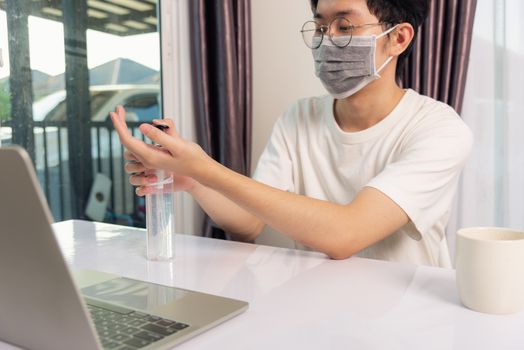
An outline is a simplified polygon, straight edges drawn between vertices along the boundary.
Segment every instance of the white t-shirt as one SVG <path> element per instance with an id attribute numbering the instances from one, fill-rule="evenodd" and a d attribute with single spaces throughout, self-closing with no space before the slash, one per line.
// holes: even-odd
<path id="1" fill-rule="evenodd" d="M 393 111 L 380 122 L 365 130 L 357 132 L 343 132 L 337 124 L 333 113 L 334 99 L 330 96 L 310 98 L 297 101 L 275 124 L 271 137 L 260 159 L 253 178 L 268 185 L 290 192 L 343 205 L 350 203 L 364 186 L 378 189 L 398 204 L 409 216 L 410 222 L 401 229 L 357 254 L 364 257 L 434 266 L 452 267 L 445 237 L 445 230 L 462 168 L 471 150 L 473 142 L 472 132 L 450 106 L 407 89 L 405 94 Z"/>

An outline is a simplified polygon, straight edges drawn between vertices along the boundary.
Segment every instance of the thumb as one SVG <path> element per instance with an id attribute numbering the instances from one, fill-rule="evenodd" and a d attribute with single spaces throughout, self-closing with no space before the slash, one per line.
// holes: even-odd
<path id="1" fill-rule="evenodd" d="M 169 135 L 150 124 L 141 124 L 138 129 L 148 138 L 155 143 L 160 145 L 171 151 L 172 154 L 176 153 L 176 150 L 181 146 L 179 137 Z"/>
<path id="2" fill-rule="evenodd" d="M 157 119 L 153 120 L 153 124 L 156 125 L 163 125 L 168 127 L 164 132 L 174 137 L 179 137 L 175 124 L 172 119 L 166 118 L 162 119 Z"/>

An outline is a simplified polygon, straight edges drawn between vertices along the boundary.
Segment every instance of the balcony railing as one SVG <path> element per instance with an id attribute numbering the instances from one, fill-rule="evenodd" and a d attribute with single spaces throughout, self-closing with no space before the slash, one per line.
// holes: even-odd
<path id="1" fill-rule="evenodd" d="M 123 170 L 125 161 L 123 157 L 123 148 L 110 121 L 103 122 L 91 122 L 89 126 L 91 130 L 91 152 L 94 175 L 98 173 L 105 175 L 111 180 L 110 198 L 104 221 L 143 227 L 145 223 L 143 199 L 135 195 L 134 188 L 128 183 L 127 176 Z M 70 169 L 68 162 L 69 156 L 67 122 L 63 121 L 34 121 L 33 126 L 35 149 L 35 166 L 36 172 L 47 199 L 55 220 L 60 221 L 72 218 L 70 207 L 71 198 L 70 180 L 75 174 L 76 169 Z M 126 122 L 133 135 L 145 139 L 138 129 L 141 122 Z M 2 121 L 2 128 L 9 128 L 11 123 Z M 1 144 L 5 145 L 10 143 L 9 139 L 4 139 Z"/>

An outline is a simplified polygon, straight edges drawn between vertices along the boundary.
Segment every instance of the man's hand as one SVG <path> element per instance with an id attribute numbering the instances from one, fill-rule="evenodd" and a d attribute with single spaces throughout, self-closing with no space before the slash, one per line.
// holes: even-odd
<path id="1" fill-rule="evenodd" d="M 154 121 L 155 124 L 168 126 L 168 129 L 164 132 L 149 124 L 143 124 L 139 126 L 139 130 L 147 137 L 157 144 L 163 147 L 157 147 L 146 143 L 139 139 L 132 136 L 125 122 L 125 111 L 122 106 L 118 106 L 115 112 L 110 113 L 112 121 L 122 144 L 132 155 L 133 160 L 138 162 L 145 169 L 162 169 L 175 173 L 180 176 L 185 176 L 194 177 L 205 172 L 206 168 L 212 167 L 215 162 L 196 144 L 185 140 L 180 137 L 177 132 L 173 122 L 167 119 Z"/>
<path id="2" fill-rule="evenodd" d="M 139 139 L 132 136 L 125 122 L 125 110 L 119 105 L 114 112 L 110 113 L 112 121 L 123 145 L 127 150 L 123 156 L 129 161 L 125 166 L 125 171 L 130 174 L 130 183 L 137 187 L 136 191 L 137 195 L 145 195 L 149 191 L 156 191 L 149 185 L 158 181 L 154 173 L 159 168 L 174 174 L 174 191 L 185 191 L 191 194 L 204 210 L 216 223 L 238 240 L 251 241 L 260 233 L 264 225 L 258 218 L 218 192 L 208 187 L 200 178 L 210 182 L 218 175 L 229 171 L 211 158 L 196 144 L 183 140 L 177 133 L 174 123 L 167 119 L 152 121 L 157 125 L 165 125 L 169 127 L 163 132 L 148 124 L 140 125 L 140 131 L 154 142 L 163 147 L 158 147 L 147 144 Z"/>
<path id="3" fill-rule="evenodd" d="M 125 165 L 124 170 L 130 175 L 129 180 L 130 184 L 137 187 L 135 192 L 139 196 L 143 196 L 151 192 L 151 187 L 149 185 L 158 181 L 157 177 L 154 175 L 155 171 L 154 169 L 147 169 L 142 163 L 138 161 L 135 155 L 128 151 L 124 151 L 124 158 L 129 161 Z M 197 183 L 195 180 L 189 177 L 175 174 L 172 174 L 174 180 L 173 189 L 175 191 L 191 191 Z"/>

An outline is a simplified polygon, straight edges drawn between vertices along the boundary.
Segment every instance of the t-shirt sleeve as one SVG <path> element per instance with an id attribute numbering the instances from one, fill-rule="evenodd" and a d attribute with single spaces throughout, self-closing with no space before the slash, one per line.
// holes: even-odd
<path id="1" fill-rule="evenodd" d="M 259 160 L 255 171 L 252 178 L 267 185 L 277 188 L 284 191 L 294 192 L 292 153 L 290 142 L 286 134 L 284 117 L 281 117 L 275 124 L 269 140 Z"/>
<path id="2" fill-rule="evenodd" d="M 406 213 L 422 236 L 412 237 L 419 240 L 429 231 L 431 227 L 440 223 L 443 217 L 449 215 L 461 172 L 472 148 L 473 138 L 471 131 L 453 111 L 454 118 L 445 114 L 442 119 L 415 129 L 413 133 L 407 138 L 397 159 L 386 166 L 384 170 L 371 180 L 366 186 L 376 188 L 397 203 Z"/>

